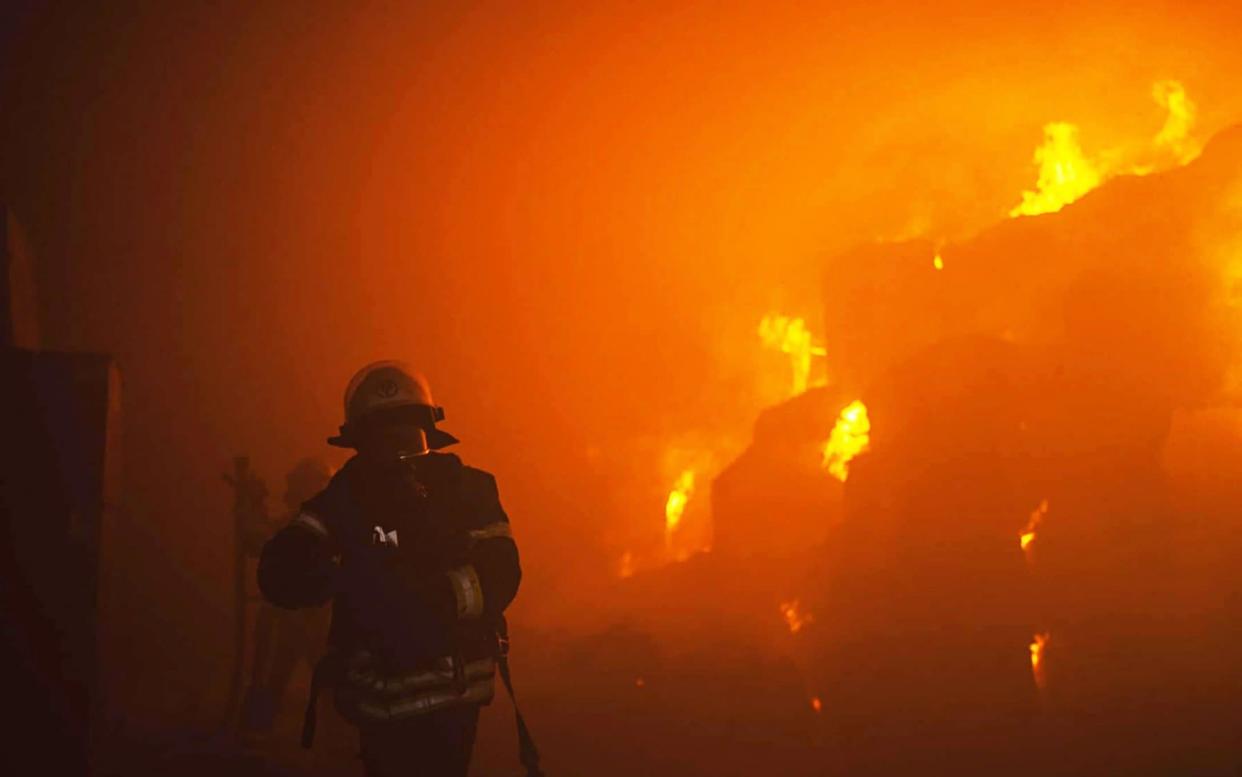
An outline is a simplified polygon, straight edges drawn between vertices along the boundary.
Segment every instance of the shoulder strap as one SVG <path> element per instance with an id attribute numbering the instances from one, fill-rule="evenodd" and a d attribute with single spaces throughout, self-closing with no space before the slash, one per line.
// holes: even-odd
<path id="1" fill-rule="evenodd" d="M 510 666 L 508 661 L 509 645 L 507 622 L 502 616 L 497 624 L 498 649 L 497 662 L 500 676 L 514 707 L 519 747 L 519 760 L 526 771 L 526 777 L 546 777 L 539 766 L 540 758 L 539 753 L 521 712 L 513 689 Z"/>

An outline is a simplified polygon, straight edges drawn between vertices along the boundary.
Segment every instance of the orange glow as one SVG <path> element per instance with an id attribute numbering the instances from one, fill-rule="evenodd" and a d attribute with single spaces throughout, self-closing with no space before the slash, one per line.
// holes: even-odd
<path id="1" fill-rule="evenodd" d="M 644 688 L 646 684 L 644 678 L 640 677 L 635 679 L 635 684 L 637 688 Z"/>
<path id="2" fill-rule="evenodd" d="M 1029 647 L 1033 679 L 1037 687 L 1041 690 L 1045 689 L 1046 681 L 1044 662 L 1044 655 L 1049 636 L 1047 632 L 1034 635 L 1033 640 Z"/>
<path id="3" fill-rule="evenodd" d="M 938 252 L 933 259 L 933 267 L 938 271 L 944 269 L 944 262 L 942 257 Z"/>
<path id="4" fill-rule="evenodd" d="M 794 599 L 790 601 L 780 603 L 779 610 L 784 618 L 787 626 L 791 634 L 797 634 L 808 624 L 814 621 L 813 617 L 810 613 L 803 611 L 798 600 Z"/>
<path id="5" fill-rule="evenodd" d="M 818 697 L 813 697 L 810 701 L 811 709 L 816 713 L 821 713 L 823 707 L 821 699 Z"/>
<path id="6" fill-rule="evenodd" d="M 1153 144 L 1158 148 L 1166 149 L 1172 153 L 1178 164 L 1186 164 L 1198 156 L 1202 146 L 1191 135 L 1197 115 L 1197 106 L 1187 95 L 1182 84 L 1173 80 L 1163 80 L 1155 83 L 1152 88 L 1152 98 L 1168 112 L 1166 122 L 1154 139 Z"/>
<path id="7" fill-rule="evenodd" d="M 762 319 L 758 327 L 758 333 L 765 347 L 777 350 L 789 355 L 792 373 L 791 396 L 796 396 L 806 391 L 811 384 L 810 378 L 813 364 L 813 357 L 821 357 L 825 355 L 824 348 L 813 346 L 811 333 L 803 319 L 777 314 L 769 314 Z"/>
<path id="8" fill-rule="evenodd" d="M 843 409 L 829 438 L 824 445 L 822 465 L 832 476 L 843 482 L 848 478 L 848 466 L 850 461 L 860 453 L 866 450 L 869 444 L 870 423 L 866 406 L 861 400 L 856 400 Z"/>
<path id="9" fill-rule="evenodd" d="M 1026 553 L 1028 560 L 1030 559 L 1031 545 L 1035 539 L 1037 530 L 1047 513 L 1049 508 L 1048 502 L 1045 498 L 1031 514 L 1029 519 L 1026 525 L 1020 534 L 1019 540 L 1021 549 Z"/>
<path id="10" fill-rule="evenodd" d="M 618 576 L 623 579 L 629 578 L 633 576 L 635 572 L 635 560 L 632 552 L 626 551 L 622 556 L 619 562 L 618 569 Z"/>

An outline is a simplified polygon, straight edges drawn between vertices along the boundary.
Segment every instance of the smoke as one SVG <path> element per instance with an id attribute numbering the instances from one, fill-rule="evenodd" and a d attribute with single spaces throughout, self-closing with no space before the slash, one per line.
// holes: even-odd
<path id="1" fill-rule="evenodd" d="M 340 7 L 47 9 L 34 11 L 4 73 L 4 186 L 35 248 L 48 346 L 116 353 L 125 375 L 127 482 L 114 594 L 124 605 L 123 703 L 155 720 L 170 709 L 211 708 L 227 645 L 227 496 L 218 475 L 234 453 L 248 452 L 271 483 L 337 428 L 342 388 L 356 367 L 379 358 L 405 358 L 427 374 L 469 461 L 495 471 L 523 547 L 527 577 L 513 619 L 542 635 L 596 633 L 604 624 L 653 615 L 684 626 L 658 641 L 634 627 L 593 648 L 551 650 L 533 682 L 551 717 L 568 691 L 552 660 L 618 653 L 626 690 L 637 690 L 630 664 L 643 667 L 646 692 L 690 675 L 721 679 L 720 699 L 753 691 L 715 651 L 770 655 L 790 647 L 778 604 L 809 596 L 793 589 L 800 568 L 761 580 L 712 575 L 667 602 L 679 566 L 619 594 L 613 588 L 621 554 L 645 537 L 661 543 L 667 497 L 681 470 L 722 471 L 746 445 L 773 374 L 782 386 L 788 357 L 763 349 L 754 329 L 769 311 L 803 317 L 824 350 L 824 370 L 836 387 L 823 425 L 806 429 L 808 466 L 782 475 L 782 492 L 738 499 L 766 522 L 732 536 L 785 551 L 826 528 L 803 517 L 841 501 L 819 464 L 835 416 L 905 351 L 929 344 L 918 327 L 924 278 L 894 291 L 904 274 L 860 255 L 859 280 L 823 282 L 824 258 L 879 238 L 932 236 L 902 249 L 941 284 L 976 277 L 943 299 L 979 310 L 968 331 L 1012 329 L 1019 343 L 1064 342 L 1066 330 L 1087 332 L 1073 358 L 1118 365 L 1105 377 L 1207 402 L 1229 360 L 1213 332 L 1236 331 L 1210 299 L 1228 292 L 1196 266 L 1148 267 L 1150 238 L 1178 259 L 1236 256 L 1227 219 L 1195 221 L 1189 250 L 1167 247 L 1165 209 L 1117 212 L 1081 199 L 1082 225 L 1029 238 L 1021 219 L 989 231 L 1035 182 L 1030 156 L 1050 120 L 1075 123 L 1085 155 L 1159 140 L 1175 156 L 1191 119 L 1203 139 L 1240 116 L 1232 11 L 1094 4 L 1072 12 L 1046 5 L 873 3 L 814 10 L 757 6 L 545 8 L 432 4 L 383 14 Z M 799 673 L 776 660 L 757 676 L 788 694 L 763 709 L 797 765 L 809 703 Z M 1087 268 L 1067 245 L 1092 223 L 1138 229 Z M 722 731 L 730 708 L 686 682 L 666 707 Z M 685 751 L 683 733 L 655 733 L 635 722 L 632 734 L 658 754 Z M 703 474 L 683 518 L 700 522 L 711 492 Z M 905 331 L 860 352 L 870 320 Z M 624 696 L 625 726 L 650 714 L 646 700 Z M 1182 82 L 1199 110 L 1158 86 L 1164 78 Z M 668 754 L 665 771 L 695 771 L 693 759 Z M 704 601 L 724 601 L 734 615 L 697 615 Z M 872 443 L 893 429 L 873 413 Z M 819 611 L 800 637 L 832 622 Z M 777 412 L 764 418 L 780 428 L 799 425 Z"/>

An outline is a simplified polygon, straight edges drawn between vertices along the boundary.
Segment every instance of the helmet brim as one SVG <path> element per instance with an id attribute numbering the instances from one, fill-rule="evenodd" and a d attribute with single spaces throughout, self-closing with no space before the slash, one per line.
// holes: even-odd
<path id="1" fill-rule="evenodd" d="M 438 450 L 459 443 L 459 439 L 445 431 L 435 428 L 426 431 L 428 446 L 429 450 Z M 335 447 L 350 449 L 357 449 L 357 443 L 344 427 L 338 435 L 326 439 L 328 444 Z"/>

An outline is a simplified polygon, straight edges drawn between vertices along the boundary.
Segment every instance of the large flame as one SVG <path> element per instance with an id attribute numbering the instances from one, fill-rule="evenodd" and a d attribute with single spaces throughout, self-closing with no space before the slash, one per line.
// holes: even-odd
<path id="1" fill-rule="evenodd" d="M 828 440 L 824 445 L 822 465 L 832 475 L 844 483 L 848 475 L 848 467 L 851 460 L 860 453 L 866 450 L 869 444 L 870 425 L 866 405 L 860 400 L 856 400 L 842 410 Z"/>
<path id="2" fill-rule="evenodd" d="M 1031 215 L 1055 212 L 1079 198 L 1099 185 L 1102 180 L 1101 174 L 1083 153 L 1078 140 L 1078 129 L 1075 125 L 1064 122 L 1052 122 L 1044 127 L 1045 141 L 1035 152 L 1034 160 L 1039 166 L 1039 174 L 1035 191 L 1023 191 L 1021 203 L 1010 211 L 1010 216 Z"/>
<path id="3" fill-rule="evenodd" d="M 1158 165 L 1152 162 L 1153 157 L 1164 164 L 1183 165 L 1195 159 L 1202 147 L 1191 135 L 1197 112 L 1196 104 L 1188 97 L 1182 83 L 1172 80 L 1160 80 L 1153 85 L 1152 97 L 1167 113 L 1166 120 L 1147 148 L 1138 150 L 1123 148 L 1110 149 L 1093 158 L 1085 154 L 1078 140 L 1079 127 L 1067 122 L 1052 122 L 1044 126 L 1044 141 L 1034 152 L 1034 161 L 1039 167 L 1036 189 L 1022 192 L 1022 202 L 1009 211 L 1011 217 L 1035 215 L 1059 211 L 1112 177 L 1121 174 L 1143 175 L 1157 169 Z"/>
<path id="4" fill-rule="evenodd" d="M 774 314 L 770 314 L 763 317 L 758 327 L 758 333 L 766 347 L 777 350 L 789 355 L 792 372 L 791 396 L 795 396 L 806 391 L 810 385 L 813 357 L 826 355 L 824 349 L 813 345 L 811 333 L 803 318 Z"/>

